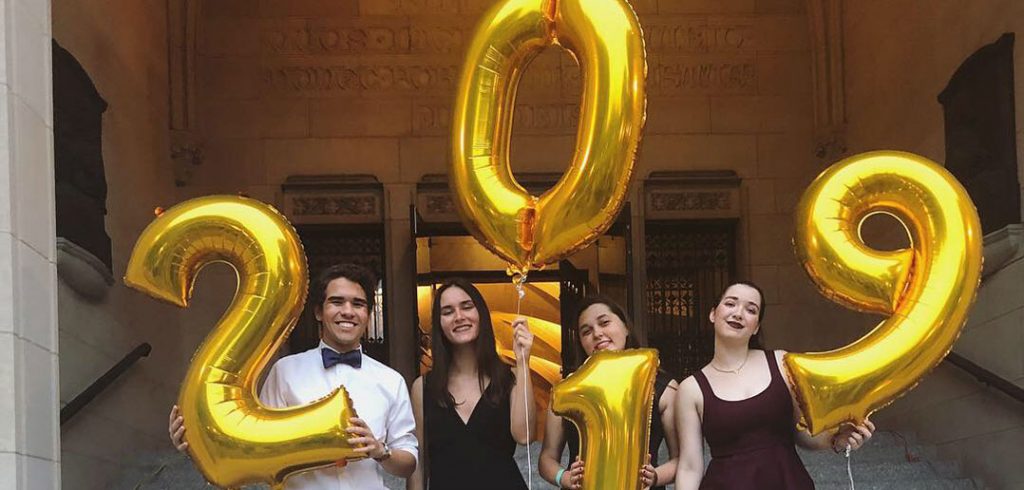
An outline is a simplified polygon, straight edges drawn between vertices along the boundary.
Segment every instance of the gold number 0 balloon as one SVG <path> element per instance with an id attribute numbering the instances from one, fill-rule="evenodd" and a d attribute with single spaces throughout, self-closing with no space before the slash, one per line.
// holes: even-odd
<path id="1" fill-rule="evenodd" d="M 503 0 L 487 11 L 473 35 L 461 75 L 454 110 L 450 183 L 455 204 L 468 228 L 481 243 L 512 265 L 512 269 L 522 272 L 552 263 L 591 243 L 612 224 L 626 194 L 644 121 L 646 61 L 641 30 L 635 14 L 625 0 Z M 556 185 L 539 197 L 532 196 L 515 181 L 509 166 L 509 150 L 516 90 L 524 69 L 539 52 L 550 45 L 560 45 L 574 55 L 581 67 L 583 89 L 575 154 L 569 169 Z"/>
<path id="2" fill-rule="evenodd" d="M 982 261 L 981 232 L 978 215 L 966 191 L 944 168 L 920 156 L 898 152 L 871 152 L 851 157 L 827 169 L 806 191 L 797 209 L 795 244 L 798 258 L 821 291 L 833 300 L 852 308 L 890 316 L 872 331 L 851 345 L 829 352 L 787 355 L 786 360 L 803 413 L 803 424 L 814 434 L 849 420 L 858 422 L 910 389 L 945 357 L 958 337 L 978 288 Z M 902 222 L 912 240 L 910 249 L 884 252 L 868 248 L 858 234 L 862 220 L 874 213 L 888 213 Z"/>
<path id="3" fill-rule="evenodd" d="M 307 287 L 307 271 L 301 243 L 288 222 L 275 209 L 252 199 L 233 196 L 210 196 L 184 202 L 163 213 L 143 231 L 131 255 L 125 278 L 127 284 L 158 299 L 186 308 L 198 271 L 212 262 L 226 262 L 234 268 L 240 282 L 231 306 L 194 355 L 177 400 L 184 419 L 190 455 L 207 480 L 223 488 L 264 481 L 279 487 L 288 474 L 354 457 L 347 441 L 348 417 L 356 415 L 348 395 L 343 388 L 308 406 L 285 409 L 269 409 L 259 404 L 255 392 L 258 376 L 291 330 L 304 303 Z"/>
<path id="4" fill-rule="evenodd" d="M 598 352 L 589 357 L 578 370 L 551 389 L 551 407 L 553 412 L 569 419 L 577 426 L 580 436 L 580 455 L 586 466 L 582 489 L 587 490 L 624 490 L 641 488 L 639 471 L 647 456 L 654 392 L 654 384 L 659 364 L 657 351 L 653 349 L 631 349 L 619 352 Z"/>

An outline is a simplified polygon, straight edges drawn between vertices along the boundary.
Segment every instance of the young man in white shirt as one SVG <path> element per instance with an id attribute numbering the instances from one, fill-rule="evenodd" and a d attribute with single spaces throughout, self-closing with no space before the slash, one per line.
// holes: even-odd
<path id="1" fill-rule="evenodd" d="M 321 342 L 316 348 L 282 358 L 272 367 L 260 393 L 260 401 L 270 407 L 277 408 L 304 405 L 322 398 L 342 384 L 348 390 L 359 418 L 351 419 L 352 444 L 365 446 L 368 459 L 349 463 L 341 467 L 331 467 L 297 474 L 285 480 L 287 490 L 385 490 L 379 469 L 407 479 L 416 467 L 417 444 L 414 419 L 406 383 L 399 373 L 361 352 L 361 339 L 368 325 L 375 283 L 372 273 L 363 267 L 351 264 L 340 264 L 325 269 L 312 284 L 311 291 L 316 305 L 315 314 L 320 326 Z M 181 452 L 187 448 L 182 421 L 175 406 L 171 414 L 170 432 L 172 441 Z"/>

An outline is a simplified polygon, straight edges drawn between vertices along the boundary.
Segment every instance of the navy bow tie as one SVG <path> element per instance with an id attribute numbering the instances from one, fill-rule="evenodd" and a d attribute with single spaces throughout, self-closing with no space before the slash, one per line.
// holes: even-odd
<path id="1" fill-rule="evenodd" d="M 328 348 L 322 348 L 321 352 L 324 368 L 327 369 L 339 363 L 348 365 L 358 369 L 361 367 L 362 357 L 362 352 L 358 349 L 344 353 L 340 353 Z"/>

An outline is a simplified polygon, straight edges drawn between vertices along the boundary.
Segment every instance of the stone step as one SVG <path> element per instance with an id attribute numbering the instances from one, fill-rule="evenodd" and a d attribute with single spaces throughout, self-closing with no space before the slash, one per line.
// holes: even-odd
<path id="1" fill-rule="evenodd" d="M 963 478 L 959 479 L 941 479 L 934 478 L 930 479 L 925 479 L 909 481 L 865 482 L 855 482 L 855 486 L 856 490 L 976 490 L 981 487 L 977 487 L 972 480 Z M 850 490 L 849 483 L 816 483 L 816 490 Z"/>
<path id="2" fill-rule="evenodd" d="M 875 462 L 863 463 L 854 462 L 851 466 L 854 483 L 863 483 L 874 482 L 915 481 L 925 479 L 947 479 L 960 477 L 959 472 L 955 464 L 941 461 L 936 462 L 903 463 Z M 822 466 L 808 467 L 808 472 L 817 484 L 849 482 L 846 463 L 827 467 Z"/>
<path id="3" fill-rule="evenodd" d="M 920 458 L 918 462 L 907 462 L 905 455 L 904 443 L 896 437 L 878 434 L 867 447 L 853 453 L 851 462 L 854 480 L 857 490 L 896 489 L 906 490 L 945 489 L 955 490 L 980 488 L 971 480 L 963 477 L 958 464 L 934 459 L 935 449 L 910 442 L 910 453 Z M 165 452 L 141 454 L 125 472 L 117 483 L 111 487 L 115 490 L 197 490 L 209 488 L 202 477 L 187 458 L 170 449 Z M 800 451 L 800 455 L 819 490 L 848 490 L 849 486 L 844 456 L 827 451 Z M 537 472 L 536 462 L 541 446 L 539 442 L 531 445 L 530 452 L 533 474 L 533 489 L 548 490 L 556 488 L 542 480 Z M 385 474 L 385 485 L 391 490 L 405 490 L 405 480 Z M 518 447 L 515 458 L 525 476 L 527 469 L 527 452 L 525 447 Z M 246 490 L 263 489 L 267 486 L 250 486 Z M 668 457 L 664 447 L 662 447 L 662 460 Z M 563 464 L 568 464 L 567 455 L 563 455 Z M 706 462 L 711 458 L 706 454 Z"/>
<path id="4" fill-rule="evenodd" d="M 879 433 L 872 438 L 870 442 L 859 450 L 852 452 L 851 456 L 854 462 L 876 462 L 880 461 L 901 462 L 912 462 L 907 460 L 907 453 L 918 460 L 929 460 L 936 459 L 937 455 L 934 447 L 917 445 L 909 439 L 906 444 L 899 438 L 887 433 Z M 838 455 L 831 451 L 811 451 L 803 449 L 798 449 L 801 458 L 808 467 L 820 464 L 830 465 L 835 464 L 835 459 L 843 459 L 842 454 Z"/>

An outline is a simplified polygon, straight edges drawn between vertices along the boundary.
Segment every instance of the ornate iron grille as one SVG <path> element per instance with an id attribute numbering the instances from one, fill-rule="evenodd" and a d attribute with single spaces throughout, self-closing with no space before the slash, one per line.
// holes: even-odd
<path id="1" fill-rule="evenodd" d="M 661 367 L 677 379 L 683 379 L 705 365 L 713 356 L 713 332 L 708 317 L 717 300 L 717 295 L 735 276 L 735 223 L 731 221 L 673 221 L 673 222 L 646 222 L 646 316 L 649 344 L 660 351 Z"/>

